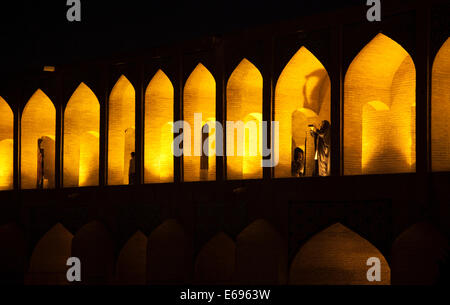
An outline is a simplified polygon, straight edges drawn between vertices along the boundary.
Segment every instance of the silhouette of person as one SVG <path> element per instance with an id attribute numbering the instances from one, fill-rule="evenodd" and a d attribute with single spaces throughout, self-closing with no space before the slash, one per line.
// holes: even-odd
<path id="1" fill-rule="evenodd" d="M 129 164 L 129 184 L 131 185 L 136 183 L 136 179 L 135 162 L 135 152 L 131 152 L 131 158 Z"/>
<path id="2" fill-rule="evenodd" d="M 330 153 L 330 124 L 327 120 L 323 120 L 319 128 L 313 127 L 311 130 L 311 135 L 315 137 L 316 142 L 315 149 L 315 160 L 317 160 L 317 170 L 315 175 L 322 176 L 329 176 L 330 172 L 330 159 L 329 161 Z"/>
<path id="3" fill-rule="evenodd" d="M 38 147 L 37 166 L 37 189 L 43 189 L 44 185 L 44 148 L 43 150 L 42 145 L 43 139 L 41 138 L 39 139 L 38 140 Z"/>
<path id="4" fill-rule="evenodd" d="M 304 152 L 301 148 L 297 147 L 294 151 L 294 159 L 291 164 L 291 173 L 293 177 L 300 177 L 305 176 L 305 165 L 304 160 L 305 160 L 304 156 Z"/>

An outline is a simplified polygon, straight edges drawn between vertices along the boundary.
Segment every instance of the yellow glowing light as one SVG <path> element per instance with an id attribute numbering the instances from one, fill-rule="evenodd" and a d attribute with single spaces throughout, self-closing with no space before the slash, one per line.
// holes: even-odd
<path id="1" fill-rule="evenodd" d="M 64 187 L 92 186 L 98 185 L 99 179 L 99 133 L 100 105 L 94 93 L 82 82 L 71 96 L 64 113 L 64 136 L 63 159 L 63 183 Z"/>
<path id="2" fill-rule="evenodd" d="M 382 34 L 378 34 L 355 58 L 348 69 L 345 79 L 344 88 L 344 174 L 348 175 L 394 173 L 415 171 L 415 117 L 415 67 L 411 57 L 399 44 Z"/>
<path id="3" fill-rule="evenodd" d="M 144 159 L 144 179 L 145 183 L 173 182 L 173 154 L 172 150 L 173 136 L 172 130 L 173 120 L 173 106 L 174 90 L 171 82 L 164 72 L 159 69 L 150 82 L 146 90 L 145 97 L 145 112 Z"/>
<path id="4" fill-rule="evenodd" d="M 117 82 L 111 92 L 109 101 L 108 156 L 108 184 L 113 185 L 128 184 L 129 180 L 129 162 L 131 158 L 131 152 L 135 151 L 134 145 L 135 111 L 135 89 L 125 76 L 122 75 Z"/>
<path id="5" fill-rule="evenodd" d="M 54 171 L 55 161 L 54 157 L 55 151 L 54 141 L 55 137 L 56 117 L 56 111 L 52 101 L 40 89 L 35 92 L 26 105 L 23 111 L 21 119 L 21 187 L 24 189 L 33 189 L 37 187 L 38 139 L 43 138 L 44 142 L 43 145 L 45 150 L 44 155 L 44 178 L 48 180 L 44 185 L 49 188 L 54 188 Z"/>
<path id="6" fill-rule="evenodd" d="M 432 171 L 450 171 L 450 127 L 449 123 L 450 115 L 450 47 L 450 37 L 443 45 L 436 56 L 433 66 L 432 75 L 432 105 L 431 109 L 432 113 L 431 127 L 432 135 Z"/>
<path id="7" fill-rule="evenodd" d="M 227 100 L 227 120 L 236 123 L 240 121 L 246 123 L 253 121 L 259 131 L 256 133 L 249 133 L 247 137 L 238 133 L 236 129 L 230 130 L 227 127 L 227 147 L 234 147 L 234 153 L 232 157 L 227 150 L 227 179 L 231 180 L 240 179 L 257 179 L 262 178 L 261 156 L 262 146 L 258 142 L 259 134 L 261 134 L 260 125 L 257 119 L 261 117 L 262 109 L 262 102 L 263 80 L 262 76 L 258 69 L 250 62 L 246 59 L 243 59 L 233 72 L 228 80 L 226 92 Z M 257 156 L 238 156 L 238 143 L 244 147 L 248 147 L 256 144 L 258 148 Z"/>
<path id="8" fill-rule="evenodd" d="M 211 146 L 214 142 L 210 140 L 214 135 L 214 128 L 213 124 L 209 123 L 210 129 L 208 135 L 209 139 L 208 166 L 207 172 L 204 174 L 200 168 L 201 161 L 201 156 L 198 155 L 202 152 L 203 143 L 202 140 L 202 127 L 208 122 L 215 122 L 216 84 L 214 78 L 210 72 L 200 63 L 196 67 L 187 80 L 184 89 L 184 98 L 183 103 L 184 115 L 184 119 L 191 127 L 191 135 L 189 140 L 184 133 L 184 142 L 191 141 L 191 156 L 184 156 L 184 181 L 215 180 L 216 167 L 215 160 L 215 153 Z M 194 113 L 201 113 L 202 117 L 201 126 L 194 126 Z M 194 144 L 198 144 L 197 149 L 200 153 L 194 156 Z M 193 139 L 197 131 L 198 143 Z"/>
<path id="9" fill-rule="evenodd" d="M 306 155 L 308 162 L 306 168 L 306 175 L 311 175 L 314 168 L 314 143 L 313 139 L 309 134 L 308 124 L 319 125 L 321 121 L 326 120 L 330 122 L 330 80 L 327 71 L 318 59 L 305 47 L 301 47 L 291 59 L 283 70 L 277 82 L 275 90 L 275 120 L 279 122 L 279 163 L 275 168 L 275 177 L 291 177 L 291 165 L 294 148 L 299 147 L 305 152 L 305 137 L 306 139 Z"/>
<path id="10" fill-rule="evenodd" d="M 4 99 L 0 96 L 0 190 L 8 190 L 13 188 L 13 128 L 14 116 L 12 110 Z"/>

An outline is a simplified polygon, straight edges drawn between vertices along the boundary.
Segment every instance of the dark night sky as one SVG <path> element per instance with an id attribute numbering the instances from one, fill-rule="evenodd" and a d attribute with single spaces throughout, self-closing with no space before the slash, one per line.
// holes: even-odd
<path id="1" fill-rule="evenodd" d="M 0 68 L 3 77 L 7 75 L 19 74 L 26 69 L 51 64 L 69 63 L 75 61 L 102 58 L 187 39 L 208 35 L 225 33 L 244 28 L 286 20 L 294 19 L 304 15 L 308 15 L 355 5 L 365 5 L 366 0 L 333 1 L 329 0 L 266 1 L 243 1 L 237 2 L 214 0 L 200 2 L 195 0 L 176 2 L 160 0 L 141 1 L 129 0 L 100 1 L 90 0 L 81 0 L 81 22 L 67 22 L 66 17 L 67 6 L 65 0 L 57 1 L 12 1 L 13 5 L 0 3 L 0 30 L 1 48 Z"/>

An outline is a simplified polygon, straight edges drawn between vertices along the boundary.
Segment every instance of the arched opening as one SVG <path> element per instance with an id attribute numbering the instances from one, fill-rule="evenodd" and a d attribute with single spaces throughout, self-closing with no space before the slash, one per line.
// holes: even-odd
<path id="1" fill-rule="evenodd" d="M 258 219 L 245 228 L 236 238 L 236 275 L 235 279 L 237 284 L 265 285 L 273 285 L 286 284 L 287 278 L 287 252 L 286 245 L 278 231 L 268 222 L 262 219 Z"/>
<path id="2" fill-rule="evenodd" d="M 292 176 L 291 166 L 294 159 L 294 149 L 299 148 L 304 152 L 305 175 L 312 176 L 315 164 L 315 151 L 314 138 L 310 134 L 310 128 L 307 126 L 313 124 L 318 127 L 323 120 L 330 122 L 330 80 L 327 72 L 325 68 L 317 58 L 305 47 L 301 47 L 284 68 L 277 82 L 275 90 L 275 120 L 279 122 L 279 146 L 274 148 L 279 150 L 279 162 L 275 169 L 275 177 L 280 178 Z"/>
<path id="3" fill-rule="evenodd" d="M 52 102 L 45 93 L 38 89 L 29 100 L 23 111 L 21 119 L 21 189 L 48 188 L 54 188 L 55 184 L 55 144 L 56 111 Z"/>
<path id="4" fill-rule="evenodd" d="M 352 62 L 346 74 L 344 88 L 344 175 L 399 173 L 415 171 L 415 88 L 416 76 L 414 63 L 410 55 L 397 43 L 383 34 L 378 34 L 369 44 L 365 46 Z"/>
<path id="5" fill-rule="evenodd" d="M 373 284 L 390 285 L 390 268 L 384 256 L 370 243 L 360 236 L 339 223 L 337 223 L 315 235 L 303 245 L 296 255 L 290 267 L 289 284 L 296 285 L 368 285 Z M 368 258 L 377 258 L 380 263 L 380 281 L 369 282 L 367 275 L 370 268 L 367 264 Z"/>
<path id="6" fill-rule="evenodd" d="M 450 122 L 449 124 L 450 115 L 450 37 L 442 46 L 435 58 L 432 71 L 432 105 L 431 110 L 432 114 L 431 121 L 432 145 L 432 171 L 450 171 Z"/>
<path id="7" fill-rule="evenodd" d="M 73 235 L 62 225 L 58 223 L 47 232 L 38 242 L 32 254 L 26 282 L 29 284 L 43 285 L 41 284 L 52 285 L 58 285 L 69 284 L 66 277 L 67 267 L 66 263 L 68 258 L 71 257 L 71 247 Z"/>
<path id="8" fill-rule="evenodd" d="M 141 231 L 137 231 L 126 243 L 120 252 L 117 263 L 116 270 L 116 276 L 117 284 L 124 285 L 144 285 L 146 282 L 146 266 L 147 244 L 147 237 Z"/>
<path id="9" fill-rule="evenodd" d="M 82 284 L 110 284 L 113 279 L 114 267 L 114 243 L 109 232 L 105 226 L 98 221 L 93 221 L 80 228 L 73 238 L 72 243 L 72 252 L 71 256 L 79 258 L 81 262 L 81 268 Z"/>
<path id="10" fill-rule="evenodd" d="M 183 105 L 184 113 L 184 121 L 188 123 L 191 127 L 190 139 L 187 138 L 187 134 L 185 132 L 183 142 L 191 141 L 191 151 L 190 156 L 184 155 L 184 181 L 215 180 L 216 167 L 215 162 L 215 141 L 211 141 L 215 135 L 215 128 L 216 114 L 215 110 L 216 98 L 216 85 L 215 80 L 211 73 L 200 63 L 199 63 L 190 75 L 185 84 Z M 195 113 L 198 117 L 196 122 L 194 118 Z M 205 144 L 208 153 L 203 149 Z M 209 126 L 204 129 L 202 129 L 205 125 Z M 207 145 L 204 141 L 208 141 Z"/>
<path id="11" fill-rule="evenodd" d="M 12 111 L 7 102 L 0 96 L 0 190 L 9 190 L 13 189 L 13 176 L 14 160 L 13 143 L 14 131 L 13 133 L 14 116 Z"/>
<path id="12" fill-rule="evenodd" d="M 195 263 L 194 274 L 196 284 L 204 284 L 208 285 L 215 284 L 221 284 L 223 285 L 231 283 L 234 274 L 235 264 L 235 254 L 236 246 L 234 241 L 229 236 L 222 232 L 216 234 L 213 238 L 204 245 L 197 256 Z"/>
<path id="13" fill-rule="evenodd" d="M 63 183 L 64 187 L 94 186 L 99 184 L 99 134 L 100 106 L 97 98 L 90 88 L 83 83 L 81 83 L 71 97 L 65 109 L 64 116 L 64 136 L 63 159 Z"/>
<path id="14" fill-rule="evenodd" d="M 174 219 L 168 219 L 156 228 L 148 237 L 147 260 L 147 282 L 151 284 L 181 284 L 186 282 L 191 265 L 192 264 L 190 251 L 189 247 L 190 241 L 184 229 L 178 221 Z"/>
<path id="15" fill-rule="evenodd" d="M 173 155 L 172 151 L 173 135 L 172 129 L 173 123 L 173 106 L 174 90 L 171 81 L 163 71 L 158 70 L 150 82 L 146 90 L 145 97 L 145 116 L 144 120 L 145 124 L 144 141 L 144 179 L 145 183 L 150 183 L 173 182 Z"/>
<path id="16" fill-rule="evenodd" d="M 246 59 L 243 59 L 233 72 L 228 80 L 226 92 L 227 102 L 227 122 L 226 131 L 227 135 L 226 139 L 227 147 L 227 180 L 246 179 L 257 179 L 262 178 L 262 141 L 259 140 L 262 135 L 262 126 L 261 122 L 262 114 L 263 77 L 257 68 L 250 62 Z"/>
<path id="17" fill-rule="evenodd" d="M 130 168 L 131 152 L 135 151 L 134 135 L 135 125 L 135 90 L 133 86 L 123 74 L 113 88 L 110 95 L 109 101 L 108 140 L 108 185 L 114 185 L 131 184 L 129 173 Z"/>

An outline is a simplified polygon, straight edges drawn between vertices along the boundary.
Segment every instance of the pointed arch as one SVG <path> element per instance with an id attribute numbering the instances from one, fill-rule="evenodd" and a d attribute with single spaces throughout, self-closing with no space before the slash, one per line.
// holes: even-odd
<path id="1" fill-rule="evenodd" d="M 116 270 L 117 283 L 122 285 L 127 284 L 144 285 L 146 282 L 146 265 L 147 243 L 147 237 L 141 231 L 137 231 L 126 243 L 120 252 L 117 263 Z"/>
<path id="2" fill-rule="evenodd" d="M 227 180 L 246 179 L 258 179 L 262 178 L 262 169 L 261 165 L 262 155 L 262 144 L 258 135 L 262 134 L 261 129 L 261 123 L 254 119 L 255 116 L 249 116 L 250 113 L 262 115 L 263 78 L 260 72 L 251 62 L 244 58 L 234 70 L 228 80 L 226 89 L 227 107 L 227 121 L 233 122 L 234 126 L 227 124 Z M 249 139 L 248 144 L 252 149 L 246 148 L 245 129 L 254 131 L 256 126 L 258 132 L 251 132 L 253 136 Z M 256 150 L 256 155 L 249 155 L 244 152 Z M 247 163 L 252 166 L 243 166 Z M 243 148 L 241 151 L 239 147 Z"/>
<path id="3" fill-rule="evenodd" d="M 89 87 L 82 82 L 73 93 L 66 106 L 64 113 L 64 134 L 63 157 L 63 183 L 64 187 L 94 186 L 99 184 L 99 149 L 100 105 L 98 99 Z"/>
<path id="4" fill-rule="evenodd" d="M 38 89 L 29 100 L 23 110 L 21 118 L 21 189 L 32 189 L 37 188 L 38 176 L 43 177 L 43 188 L 54 188 L 55 184 L 55 139 L 56 117 L 56 110 L 51 100 L 42 90 Z M 45 168 L 41 168 L 43 163 L 37 161 L 42 159 L 39 156 L 38 140 L 42 140 L 43 162 Z"/>
<path id="5" fill-rule="evenodd" d="M 275 89 L 275 120 L 279 122 L 279 146 L 274 148 L 279 150 L 279 162 L 275 169 L 275 177 L 279 178 L 291 176 L 291 163 L 293 159 L 294 148 L 300 147 L 307 154 L 306 175 L 312 175 L 314 167 L 314 140 L 309 135 L 309 124 L 319 125 L 321 121 L 326 120 L 330 122 L 330 96 L 331 90 L 330 83 L 330 79 L 326 69 L 318 59 L 305 47 L 301 47 L 290 60 L 284 68 L 277 82 Z"/>
<path id="6" fill-rule="evenodd" d="M 432 73 L 432 102 L 431 113 L 432 151 L 432 171 L 450 171 L 450 125 L 449 123 L 450 115 L 450 38 L 449 37 L 442 46 L 436 56 L 433 64 Z"/>
<path id="7" fill-rule="evenodd" d="M 171 81 L 162 70 L 158 70 L 147 87 L 145 94 L 145 116 L 144 121 L 145 125 L 144 136 L 144 179 L 145 183 L 173 182 L 173 155 L 172 150 L 173 136 L 172 129 L 174 114 L 174 89 Z"/>
<path id="8" fill-rule="evenodd" d="M 340 223 L 336 223 L 315 235 L 303 245 L 297 253 L 290 267 L 289 284 L 298 285 L 360 285 L 379 284 L 383 285 L 390 284 L 390 268 L 385 258 L 373 245 L 363 238 Z M 367 260 L 372 257 L 377 257 L 380 261 L 380 268 L 381 282 L 369 282 L 367 279 L 367 272 L 370 267 L 367 266 Z"/>
<path id="9" fill-rule="evenodd" d="M 81 266 L 81 273 L 83 277 L 83 283 L 88 284 L 109 284 L 113 280 L 114 260 L 114 244 L 111 235 L 105 226 L 98 221 L 92 221 L 79 229 L 72 241 L 72 256 L 79 258 L 82 263 Z"/>
<path id="10" fill-rule="evenodd" d="M 235 254 L 236 246 L 234 241 L 226 234 L 222 232 L 218 232 L 207 244 L 203 246 L 198 255 L 195 262 L 195 282 L 199 284 L 223 284 L 221 285 L 229 284 L 233 277 L 235 266 Z"/>
<path id="11" fill-rule="evenodd" d="M 184 86 L 183 107 L 184 114 L 183 118 L 191 127 L 191 134 L 189 140 L 185 132 L 183 142 L 191 141 L 191 151 L 190 156 L 184 155 L 184 181 L 215 180 L 215 156 L 215 141 L 212 140 L 215 134 L 216 108 L 216 83 L 214 77 L 210 72 L 203 64 L 199 63 L 189 76 Z M 203 148 L 204 142 L 202 141 L 203 135 L 202 129 L 205 124 L 211 126 L 207 135 L 209 138 L 208 145 L 208 163 L 205 170 L 201 168 L 201 157 L 204 153 Z M 201 119 L 197 127 L 194 123 L 194 114 L 201 114 Z"/>
<path id="12" fill-rule="evenodd" d="M 237 284 L 268 285 L 273 285 L 286 284 L 287 278 L 287 250 L 281 236 L 271 223 L 263 219 L 257 219 L 245 228 L 236 238 L 236 277 Z"/>
<path id="13" fill-rule="evenodd" d="M 134 136 L 135 124 L 135 89 L 128 79 L 122 74 L 110 93 L 108 112 L 109 110 L 108 131 L 108 185 L 114 185 L 129 184 L 129 165 L 131 157 L 131 152 L 135 152 L 135 139 L 132 137 L 127 137 L 127 131 Z"/>
<path id="14" fill-rule="evenodd" d="M 189 240 L 185 231 L 181 224 L 176 219 L 168 219 L 156 228 L 148 237 L 147 260 L 147 279 L 149 284 L 179 284 L 186 282 L 189 270 L 192 264 L 189 246 Z"/>
<path id="15" fill-rule="evenodd" d="M 0 190 L 9 190 L 13 189 L 14 147 L 13 149 L 14 133 L 13 129 L 14 121 L 14 115 L 10 107 L 6 101 L 0 96 Z"/>
<path id="16" fill-rule="evenodd" d="M 399 173 L 415 171 L 415 99 L 416 75 L 414 63 L 411 57 L 403 47 L 390 38 L 380 33 L 362 49 L 352 62 L 347 71 L 344 84 L 344 175 Z"/>
<path id="17" fill-rule="evenodd" d="M 27 277 L 28 284 L 36 284 L 40 285 L 44 284 L 53 285 L 68 284 L 66 276 L 67 268 L 66 262 L 69 257 L 71 257 L 71 247 L 73 235 L 61 224 L 57 223 L 41 238 L 34 249 L 30 260 L 29 271 Z"/>

